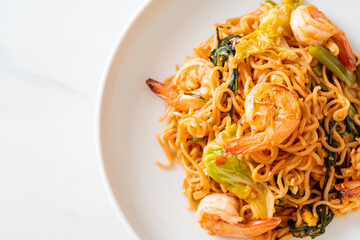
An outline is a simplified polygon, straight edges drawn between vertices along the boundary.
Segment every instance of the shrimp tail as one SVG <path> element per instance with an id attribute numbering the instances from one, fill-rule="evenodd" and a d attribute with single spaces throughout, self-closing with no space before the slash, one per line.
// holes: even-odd
<path id="1" fill-rule="evenodd" d="M 255 136 L 248 136 L 237 139 L 230 142 L 224 145 L 224 151 L 227 153 L 235 154 L 236 155 L 241 154 L 245 154 L 249 152 L 251 152 L 263 150 L 266 148 L 264 142 L 265 144 L 266 139 L 265 134 L 261 133 L 260 133 Z"/>
<path id="2" fill-rule="evenodd" d="M 281 220 L 280 218 L 274 218 L 256 219 L 246 224 L 230 224 L 223 221 L 219 221 L 216 225 L 211 225 L 211 229 L 208 229 L 208 232 L 219 236 L 237 238 L 247 238 L 260 235 L 269 231 L 275 228 L 280 224 Z M 206 229 L 209 226 L 205 223 L 201 226 Z"/>
<path id="3" fill-rule="evenodd" d="M 199 98 L 182 94 L 180 94 L 175 90 L 167 86 L 162 83 L 150 78 L 146 80 L 146 83 L 152 92 L 154 93 L 162 99 L 168 104 L 176 108 L 177 110 L 182 111 L 189 111 L 190 108 L 193 108 L 195 110 L 200 109 L 205 103 L 205 101 L 199 101 Z"/>
<path id="4" fill-rule="evenodd" d="M 345 67 L 351 71 L 355 71 L 356 69 L 356 60 L 353 51 L 349 42 L 345 35 L 345 33 L 341 31 L 337 34 L 336 34 L 332 37 L 336 44 L 338 45 L 339 49 L 339 58 L 341 62 L 345 65 Z"/>
<path id="5" fill-rule="evenodd" d="M 349 181 L 338 184 L 335 186 L 336 190 L 340 191 L 342 194 L 349 195 L 360 195 L 360 180 L 351 180 L 353 181 Z"/>
<path id="6" fill-rule="evenodd" d="M 258 235 L 265 233 L 275 228 L 281 223 L 281 219 L 280 218 L 272 217 L 274 218 L 270 218 L 260 219 L 254 220 L 247 224 L 247 227 L 243 229 L 242 235 L 244 235 L 244 237 L 250 237 L 254 236 L 254 232 L 255 233 Z"/>
<path id="7" fill-rule="evenodd" d="M 281 220 L 280 218 L 271 218 L 255 219 L 247 223 L 242 223 L 243 218 L 239 216 L 238 206 L 238 200 L 235 198 L 222 193 L 215 193 L 206 196 L 201 200 L 198 208 L 196 214 L 197 219 L 201 227 L 211 234 L 225 237 L 240 238 L 248 238 L 262 234 L 272 230 L 280 224 Z"/>
<path id="8" fill-rule="evenodd" d="M 168 103 L 170 103 L 176 99 L 177 97 L 177 95 L 176 91 L 175 91 L 162 83 L 150 78 L 146 80 L 146 83 L 152 92 Z"/>

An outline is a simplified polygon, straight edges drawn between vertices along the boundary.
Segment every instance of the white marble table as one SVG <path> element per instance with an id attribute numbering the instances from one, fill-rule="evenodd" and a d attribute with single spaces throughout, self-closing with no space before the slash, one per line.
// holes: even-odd
<path id="1" fill-rule="evenodd" d="M 0 144 L 0 200 L 0 239 L 118 239 L 129 240 L 130 236 L 115 213 L 106 193 L 98 169 L 98 161 L 95 154 L 94 127 L 96 98 L 102 72 L 108 54 L 117 36 L 127 21 L 143 0 L 59 0 L 55 1 L 41 0 L 0 0 L 0 127 L 1 131 Z"/>

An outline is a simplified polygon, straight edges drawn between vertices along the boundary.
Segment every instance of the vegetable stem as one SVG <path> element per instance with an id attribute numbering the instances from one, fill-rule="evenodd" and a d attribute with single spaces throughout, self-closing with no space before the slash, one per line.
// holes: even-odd
<path id="1" fill-rule="evenodd" d="M 270 4 L 274 6 L 277 6 L 277 4 L 271 0 L 265 0 L 265 2 Z"/>
<path id="2" fill-rule="evenodd" d="M 359 86 L 360 84 L 360 66 L 357 66 L 356 70 L 355 71 L 356 79 Z"/>
<path id="3" fill-rule="evenodd" d="M 337 155 L 338 154 L 329 150 L 327 160 L 331 167 L 332 166 L 336 166 Z M 332 122 L 331 126 L 330 127 L 329 137 L 328 140 L 328 144 L 333 147 L 336 147 L 335 143 L 333 141 L 333 133 L 334 129 L 336 132 L 335 126 L 335 122 Z"/>
<path id="4" fill-rule="evenodd" d="M 194 143 L 203 141 L 207 141 L 208 139 L 208 137 L 197 138 L 195 137 L 191 137 L 190 139 L 189 137 L 189 142 Z"/>
<path id="5" fill-rule="evenodd" d="M 353 86 L 356 80 L 355 73 L 347 69 L 339 60 L 323 47 L 319 45 L 313 45 L 309 47 L 309 51 L 310 55 L 311 55 L 321 63 L 324 65 L 334 74 L 341 80 L 345 82 L 346 85 L 350 87 Z"/>
<path id="6" fill-rule="evenodd" d="M 320 64 L 317 64 L 316 66 L 312 68 L 313 72 L 319 77 L 322 77 L 322 72 Z"/>
<path id="7" fill-rule="evenodd" d="M 224 66 L 225 62 L 228 58 L 230 56 L 234 56 L 235 52 L 235 47 L 234 40 L 235 42 L 241 38 L 241 36 L 232 34 L 232 35 L 227 36 L 223 39 L 220 39 L 219 30 L 219 28 L 225 28 L 219 25 L 216 29 L 217 42 L 218 42 L 217 48 L 214 49 L 210 52 L 209 57 L 210 61 L 216 66 Z"/>
<path id="8" fill-rule="evenodd" d="M 210 99 L 206 99 L 200 95 L 190 92 L 185 92 L 184 95 L 193 96 L 191 97 L 199 98 L 199 101 L 204 102 L 210 101 L 208 100 Z"/>

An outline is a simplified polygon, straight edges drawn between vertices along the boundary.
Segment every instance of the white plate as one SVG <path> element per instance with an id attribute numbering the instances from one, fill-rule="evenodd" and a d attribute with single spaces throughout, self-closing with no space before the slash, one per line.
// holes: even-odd
<path id="1" fill-rule="evenodd" d="M 212 23 L 222 23 L 228 18 L 240 16 L 257 8 L 260 1 L 238 0 L 155 0 L 143 5 L 116 43 L 111 54 L 103 79 L 103 84 L 100 90 L 98 105 L 98 137 L 97 141 L 100 163 L 109 192 L 114 205 L 134 239 L 154 240 L 199 239 L 221 239 L 208 235 L 196 222 L 194 212 L 187 210 L 187 199 L 183 194 L 182 186 L 184 174 L 182 167 L 177 165 L 170 170 L 162 170 L 156 166 L 155 161 L 168 162 L 155 137 L 156 132 L 164 126 L 157 121 L 165 109 L 164 103 L 148 90 L 144 80 L 150 77 L 162 81 L 167 77 L 175 73 L 175 65 L 183 62 L 186 56 L 192 56 L 192 48 L 196 47 L 201 40 L 205 40 L 213 34 Z M 360 21 L 360 1 L 353 0 L 343 1 L 311 0 L 346 32 L 355 51 L 360 51 L 360 33 L 358 25 Z M 360 213 L 351 214 L 346 218 L 337 218 L 328 226 L 326 234 L 316 239 L 354 239 L 360 237 Z"/>

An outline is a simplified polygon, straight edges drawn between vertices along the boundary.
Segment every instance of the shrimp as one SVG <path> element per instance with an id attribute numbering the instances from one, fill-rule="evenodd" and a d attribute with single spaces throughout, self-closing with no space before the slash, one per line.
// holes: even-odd
<path id="1" fill-rule="evenodd" d="M 335 188 L 343 194 L 348 195 L 360 195 L 360 180 L 350 180 L 352 181 L 347 181 L 336 185 Z"/>
<path id="2" fill-rule="evenodd" d="M 250 125 L 252 132 L 257 132 L 249 136 L 245 136 L 230 142 L 224 145 L 225 152 L 235 154 L 244 154 L 252 152 L 264 150 L 269 147 L 277 146 L 290 136 L 297 127 L 300 121 L 301 113 L 298 100 L 295 94 L 291 93 L 288 89 L 281 85 L 272 83 L 259 83 L 250 92 L 246 98 L 245 103 L 245 119 Z"/>
<path id="3" fill-rule="evenodd" d="M 299 7 L 292 11 L 291 15 L 290 24 L 294 35 L 297 41 L 301 43 L 306 46 L 316 44 L 323 45 L 331 37 L 339 47 L 339 59 L 349 70 L 354 71 L 356 68 L 356 60 L 350 44 L 343 31 L 328 19 L 324 13 L 318 10 L 316 6 L 310 5 L 304 5 Z"/>
<path id="4" fill-rule="evenodd" d="M 212 63 L 196 56 L 195 58 L 191 58 L 185 61 L 174 77 L 172 83 L 178 90 L 186 92 L 189 91 L 194 91 L 194 90 L 198 91 L 201 96 L 208 98 L 212 96 L 211 87 L 212 84 L 210 80 L 210 74 L 212 70 Z"/>
<path id="5" fill-rule="evenodd" d="M 196 213 L 196 217 L 201 227 L 205 229 L 208 233 L 226 237 L 239 238 L 247 238 L 259 235 L 276 228 L 282 220 L 278 218 L 269 218 L 252 220 L 246 224 L 238 223 L 244 221 L 239 215 L 238 210 L 239 204 L 236 198 L 227 195 L 223 193 L 214 193 L 203 198 L 200 203 Z"/>
<path id="6" fill-rule="evenodd" d="M 149 79 L 146 80 L 146 83 L 150 89 L 150 90 L 156 94 L 168 104 L 174 107 L 180 111 L 189 111 L 190 108 L 197 110 L 201 108 L 205 103 L 205 99 L 193 96 L 194 94 L 190 95 L 180 94 L 175 90 L 155 80 L 149 78 Z"/>

